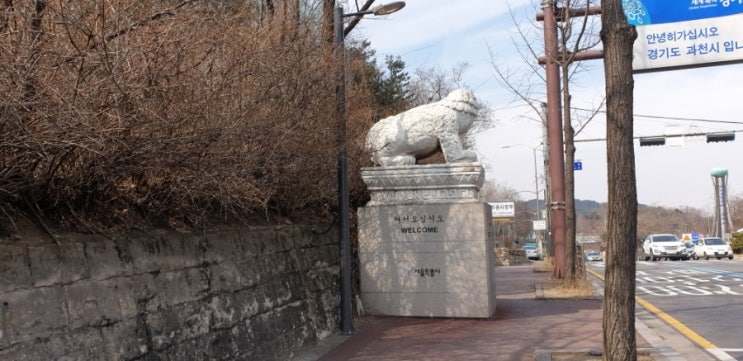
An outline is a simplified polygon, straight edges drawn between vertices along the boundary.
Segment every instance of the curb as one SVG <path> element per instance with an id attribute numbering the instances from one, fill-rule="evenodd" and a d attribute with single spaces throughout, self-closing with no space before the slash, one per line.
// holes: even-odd
<path id="1" fill-rule="evenodd" d="M 542 285 L 541 283 L 535 283 L 535 298 L 538 299 L 545 299 L 545 298 Z"/>
<path id="2" fill-rule="evenodd" d="M 635 322 L 636 330 L 653 348 L 638 348 L 636 352 L 641 353 L 649 354 L 657 361 L 686 361 L 686 359 L 668 345 L 644 323 L 636 317 Z M 552 354 L 561 353 L 584 353 L 597 356 L 603 355 L 601 349 L 538 349 L 535 351 L 536 361 L 552 361 Z M 587 278 L 593 287 L 594 296 L 587 299 L 603 299 L 604 290 L 603 285 L 603 280 L 591 271 L 587 271 Z M 543 300 L 548 298 L 545 297 L 542 283 L 535 283 L 535 298 Z"/>
<path id="3" fill-rule="evenodd" d="M 595 349 L 590 349 L 561 350 L 551 349 L 537 349 L 535 352 L 536 361 L 552 361 L 552 354 L 573 353 L 581 353 L 592 356 L 602 356 L 603 352 L 601 349 Z M 656 348 L 637 348 L 637 354 L 646 354 L 652 356 L 655 361 L 671 361 L 672 359 L 666 358 L 662 351 Z"/>
<path id="4" fill-rule="evenodd" d="M 308 349 L 303 350 L 297 355 L 289 359 L 292 361 L 315 361 L 320 359 L 324 355 L 336 347 L 348 340 L 350 335 L 344 335 L 336 334 L 322 340 L 312 347 Z"/>
<path id="5" fill-rule="evenodd" d="M 658 361 L 664 360 L 671 361 L 686 361 L 686 359 L 675 350 L 667 345 L 667 343 L 653 331 L 642 321 L 635 315 L 635 326 L 636 332 L 640 334 L 653 348 L 650 350 L 656 350 L 659 354 L 653 356 L 662 358 L 657 358 Z M 596 273 L 587 269 L 587 276 L 590 276 L 591 280 L 590 281 L 594 288 L 594 291 L 602 295 L 604 293 L 603 288 L 604 280 Z"/>

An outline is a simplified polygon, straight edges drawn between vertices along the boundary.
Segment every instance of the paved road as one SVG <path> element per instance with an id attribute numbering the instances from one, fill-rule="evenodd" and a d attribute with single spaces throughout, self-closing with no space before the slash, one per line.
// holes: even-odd
<path id="1" fill-rule="evenodd" d="M 739 333 L 730 331 L 741 329 L 740 324 L 743 313 L 743 262 L 723 260 L 675 262 L 638 263 L 637 286 L 638 295 L 656 306 L 688 328 L 687 336 L 721 360 L 743 360 L 743 342 Z"/>
<path id="2" fill-rule="evenodd" d="M 704 349 L 710 359 L 727 361 L 736 360 L 743 360 L 743 342 L 740 337 L 740 323 L 743 312 L 743 262 L 724 260 L 691 261 L 637 262 L 637 288 L 638 318 L 649 320 L 647 324 L 659 327 L 664 325 L 651 322 L 652 318 L 660 319 L 665 326 L 670 326 L 694 344 L 696 349 Z M 589 269 L 603 275 L 602 263 L 589 264 Z"/>

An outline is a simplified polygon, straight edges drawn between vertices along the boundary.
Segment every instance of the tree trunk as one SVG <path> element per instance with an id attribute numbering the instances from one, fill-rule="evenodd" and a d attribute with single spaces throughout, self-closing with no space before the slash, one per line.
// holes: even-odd
<path id="1" fill-rule="evenodd" d="M 325 39 L 327 44 L 333 44 L 335 36 L 334 27 L 335 0 L 323 0 L 322 7 L 323 24 L 322 29 L 322 33 L 323 39 Z"/>
<path id="2" fill-rule="evenodd" d="M 633 135 L 633 102 L 632 47 L 637 35 L 635 28 L 626 22 L 621 0 L 602 0 L 602 27 L 601 36 L 604 47 L 604 62 L 606 82 L 607 110 L 607 136 L 608 208 L 608 236 L 606 257 L 603 326 L 604 360 L 619 361 L 637 361 L 635 319 L 635 245 L 637 222 L 637 195 L 635 173 Z"/>
<path id="3" fill-rule="evenodd" d="M 570 113 L 570 96 L 568 92 L 567 81 L 563 81 L 563 111 L 568 114 L 563 115 L 564 122 L 563 129 L 565 144 L 565 217 L 566 221 L 565 228 L 565 279 L 570 280 L 576 280 L 581 276 L 577 274 L 576 235 L 575 191 L 575 180 L 573 166 L 575 159 L 574 128 L 572 127 Z M 569 70 L 566 68 L 563 69 L 563 80 L 566 77 Z"/>

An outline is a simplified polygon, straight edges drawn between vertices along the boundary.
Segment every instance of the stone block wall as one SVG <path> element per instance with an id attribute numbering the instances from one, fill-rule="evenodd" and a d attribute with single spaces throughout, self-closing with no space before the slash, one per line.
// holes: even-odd
<path id="1" fill-rule="evenodd" d="M 79 235 L 59 237 L 59 241 L 34 242 L 21 240 L 0 240 L 0 360 L 287 360 L 332 334 L 338 329 L 338 245 L 335 231 L 320 235 L 302 227 L 280 227 L 217 231 L 199 234 L 146 233 L 121 236 Z"/>
<path id="2" fill-rule="evenodd" d="M 531 262 L 526 256 L 526 252 L 522 249 L 511 249 L 503 247 L 495 247 L 495 262 L 496 266 L 504 266 L 519 265 Z"/>

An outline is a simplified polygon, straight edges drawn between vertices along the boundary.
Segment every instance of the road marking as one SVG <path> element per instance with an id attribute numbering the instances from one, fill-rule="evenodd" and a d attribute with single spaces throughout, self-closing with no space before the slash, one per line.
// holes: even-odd
<path id="1" fill-rule="evenodd" d="M 649 311 L 655 314 L 685 336 L 705 349 L 718 349 L 715 345 L 701 336 L 673 317 L 659 309 L 651 303 L 639 296 L 636 296 L 636 302 Z"/>
<path id="2" fill-rule="evenodd" d="M 670 315 L 661 310 L 648 301 L 639 296 L 635 296 L 636 302 L 637 303 L 647 310 L 663 320 L 687 338 L 707 351 L 721 361 L 733 361 L 736 359 L 729 355 L 722 349 L 719 348 L 711 342 L 704 338 Z M 587 271 L 604 282 L 605 280 L 603 276 L 587 268 Z"/>
<path id="3" fill-rule="evenodd" d="M 736 361 L 736 359 L 729 355 L 724 351 L 729 350 L 735 350 L 733 349 L 707 349 L 707 351 L 721 361 Z"/>
<path id="4" fill-rule="evenodd" d="M 676 268 L 687 269 L 701 271 L 708 273 L 712 273 L 725 276 L 730 276 L 733 278 L 743 278 L 743 273 L 739 272 L 735 272 L 722 270 L 713 268 L 703 267 L 698 267 L 686 265 L 668 264 L 668 266 Z"/>
<path id="5" fill-rule="evenodd" d="M 637 290 L 639 294 L 645 294 L 662 297 L 676 296 L 681 295 L 697 296 L 720 295 L 743 295 L 743 293 L 736 292 L 731 287 L 719 283 L 739 283 L 734 285 L 738 288 L 743 287 L 743 273 L 728 271 L 712 268 L 690 266 L 688 262 L 684 264 L 665 264 L 673 270 L 668 271 L 650 272 L 636 271 Z M 657 274 L 667 274 L 671 276 L 661 276 Z M 710 277 L 705 279 L 699 277 Z M 698 285 L 700 283 L 707 285 Z"/>

